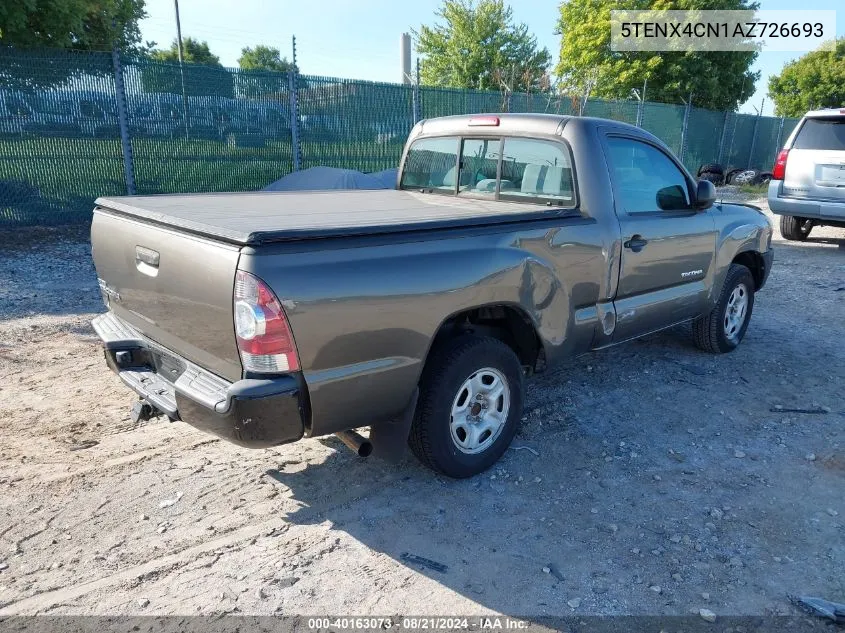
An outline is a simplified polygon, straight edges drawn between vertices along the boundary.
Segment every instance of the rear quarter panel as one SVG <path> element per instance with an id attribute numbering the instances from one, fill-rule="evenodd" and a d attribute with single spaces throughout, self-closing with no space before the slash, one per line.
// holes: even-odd
<path id="1" fill-rule="evenodd" d="M 596 323 L 595 307 L 607 266 L 601 229 L 593 219 L 577 218 L 523 223 L 518 226 L 452 230 L 376 238 L 352 238 L 266 246 L 243 250 L 239 266 L 266 281 L 280 298 L 290 319 L 311 401 L 311 435 L 322 435 L 390 419 L 404 410 L 420 377 L 432 339 L 442 323 L 452 315 L 474 307 L 497 304 L 517 305 L 535 325 L 550 361 L 590 348 Z"/>

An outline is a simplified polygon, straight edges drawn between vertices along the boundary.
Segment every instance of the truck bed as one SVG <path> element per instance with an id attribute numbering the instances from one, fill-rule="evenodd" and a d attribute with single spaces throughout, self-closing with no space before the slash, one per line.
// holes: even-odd
<path id="1" fill-rule="evenodd" d="M 543 204 L 507 202 L 454 197 L 399 190 L 334 190 L 330 191 L 187 194 L 97 198 L 97 207 L 195 234 L 238 245 L 255 245 L 267 242 L 412 231 L 425 229 L 496 224 L 558 216 L 572 211 L 556 209 Z"/>

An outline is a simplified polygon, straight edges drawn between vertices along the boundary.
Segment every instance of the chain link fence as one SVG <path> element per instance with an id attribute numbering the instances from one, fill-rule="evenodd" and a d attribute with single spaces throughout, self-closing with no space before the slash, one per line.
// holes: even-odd
<path id="1" fill-rule="evenodd" d="M 0 49 L 0 226 L 83 223 L 89 220 L 96 196 L 111 195 L 259 190 L 291 171 L 321 165 L 376 171 L 397 166 L 407 134 L 418 119 L 481 112 L 530 112 L 603 117 L 641 126 L 663 140 L 694 173 L 700 164 L 717 162 L 727 167 L 769 169 L 777 152 L 798 120 L 710 111 L 690 106 L 631 101 L 584 100 L 558 94 L 494 92 L 379 83 L 275 72 L 245 71 L 191 64 L 182 65 L 124 58 L 112 53 Z"/>

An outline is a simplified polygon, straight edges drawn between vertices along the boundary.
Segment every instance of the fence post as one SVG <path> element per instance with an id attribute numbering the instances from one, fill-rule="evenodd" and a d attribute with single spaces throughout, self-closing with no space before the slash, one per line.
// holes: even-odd
<path id="1" fill-rule="evenodd" d="M 782 132 L 784 127 L 785 117 L 782 116 L 780 120 L 777 138 L 776 145 L 776 154 L 780 152 L 781 146 Z"/>
<path id="2" fill-rule="evenodd" d="M 119 130 L 123 155 L 125 182 L 128 195 L 135 195 L 136 189 L 134 171 L 134 162 L 128 120 L 128 113 L 122 67 L 118 50 L 114 46 L 112 53 L 116 102 Z"/>
<path id="3" fill-rule="evenodd" d="M 298 107 L 298 70 L 295 65 L 288 73 L 290 100 L 291 132 L 293 167 L 293 171 L 299 171 L 301 167 L 300 123 Z"/>
<path id="4" fill-rule="evenodd" d="M 728 111 L 725 111 L 722 131 L 720 139 L 719 150 L 718 154 L 717 163 L 721 165 L 723 161 L 724 153 L 724 147 L 727 133 L 729 113 Z"/>
<path id="5" fill-rule="evenodd" d="M 681 134 L 681 145 L 679 158 L 682 164 L 684 161 L 686 150 L 686 141 L 688 124 L 691 108 L 692 97 L 691 93 L 686 105 Z"/>
<path id="6" fill-rule="evenodd" d="M 753 135 L 748 160 L 748 168 L 753 169 L 754 165 L 752 162 L 754 158 L 754 152 L 757 142 L 757 138 L 759 126 L 760 117 L 763 110 L 759 111 L 755 120 Z"/>
<path id="7" fill-rule="evenodd" d="M 412 87 L 412 98 L 413 122 L 415 126 L 422 118 L 421 113 L 421 103 L 420 99 L 421 95 L 420 90 L 420 69 L 419 58 L 416 59 L 416 76 L 415 81 Z"/>

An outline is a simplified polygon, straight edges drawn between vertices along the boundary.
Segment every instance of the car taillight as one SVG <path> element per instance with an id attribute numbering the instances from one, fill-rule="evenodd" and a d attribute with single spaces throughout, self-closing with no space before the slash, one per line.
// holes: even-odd
<path id="1" fill-rule="evenodd" d="M 789 150 L 787 149 L 783 149 L 778 153 L 772 172 L 772 180 L 784 180 L 787 161 Z"/>
<path id="2" fill-rule="evenodd" d="M 237 271 L 234 293 L 234 318 L 237 343 L 245 371 L 264 373 L 281 373 L 299 370 L 299 362 L 295 342 L 285 313 L 278 299 L 269 287 L 261 280 L 247 272 Z"/>

